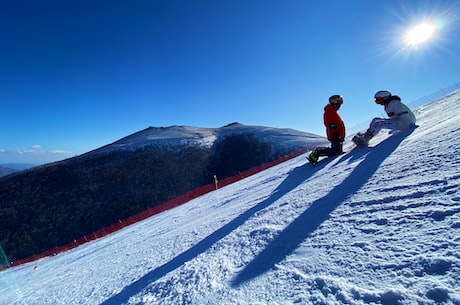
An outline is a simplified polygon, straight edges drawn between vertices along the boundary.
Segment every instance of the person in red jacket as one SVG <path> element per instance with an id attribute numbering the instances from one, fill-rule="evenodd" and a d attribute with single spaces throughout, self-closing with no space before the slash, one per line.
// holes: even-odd
<path id="1" fill-rule="evenodd" d="M 345 126 L 343 121 L 338 113 L 338 111 L 343 103 L 343 98 L 339 95 L 332 95 L 329 99 L 329 103 L 324 108 L 324 124 L 326 128 L 327 139 L 331 142 L 331 147 L 319 147 L 315 149 L 311 152 L 307 158 L 312 164 L 316 164 L 320 156 L 335 156 L 343 152 L 343 142 L 346 134 L 345 131 Z"/>

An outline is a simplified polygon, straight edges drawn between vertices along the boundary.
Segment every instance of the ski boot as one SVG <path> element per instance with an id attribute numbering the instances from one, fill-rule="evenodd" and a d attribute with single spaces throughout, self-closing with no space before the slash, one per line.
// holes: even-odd
<path id="1" fill-rule="evenodd" d="M 356 144 L 357 146 L 362 147 L 367 147 L 369 141 L 373 136 L 372 132 L 369 130 L 368 130 L 364 133 L 360 132 L 357 134 L 352 138 L 352 142 Z"/>

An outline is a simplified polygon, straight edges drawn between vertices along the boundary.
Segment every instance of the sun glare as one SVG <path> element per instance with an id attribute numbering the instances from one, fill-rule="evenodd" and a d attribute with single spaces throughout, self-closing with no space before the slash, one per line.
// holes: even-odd
<path id="1" fill-rule="evenodd" d="M 408 31 L 405 37 L 405 44 L 413 46 L 418 45 L 425 42 L 430 39 L 433 35 L 436 28 L 437 27 L 433 24 L 427 23 L 422 23 L 415 26 Z"/>

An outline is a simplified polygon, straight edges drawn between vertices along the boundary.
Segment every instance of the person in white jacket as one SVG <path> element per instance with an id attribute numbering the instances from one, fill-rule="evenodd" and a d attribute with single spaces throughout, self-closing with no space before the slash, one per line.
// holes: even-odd
<path id="1" fill-rule="evenodd" d="M 412 111 L 403 103 L 401 101 L 400 97 L 396 95 L 392 95 L 389 91 L 381 90 L 374 95 L 375 101 L 378 104 L 383 105 L 386 112 L 389 118 L 375 118 L 371 121 L 370 126 L 365 133 L 359 133 L 353 137 L 352 141 L 359 146 L 367 146 L 370 139 L 376 135 L 381 129 L 387 129 L 397 131 L 405 130 L 416 127 L 416 118 Z"/>

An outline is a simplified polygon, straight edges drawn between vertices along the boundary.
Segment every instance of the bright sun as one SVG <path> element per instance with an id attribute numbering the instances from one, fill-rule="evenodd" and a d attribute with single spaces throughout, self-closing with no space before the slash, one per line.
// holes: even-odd
<path id="1" fill-rule="evenodd" d="M 406 35 L 404 40 L 407 45 L 411 45 L 413 46 L 418 45 L 430 39 L 433 35 L 436 28 L 436 26 L 432 24 L 428 23 L 420 23 L 409 30 Z"/>

